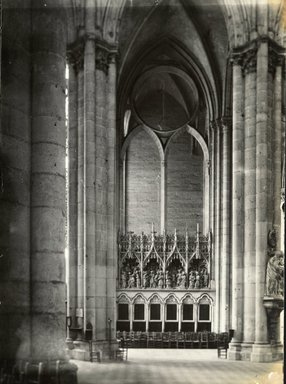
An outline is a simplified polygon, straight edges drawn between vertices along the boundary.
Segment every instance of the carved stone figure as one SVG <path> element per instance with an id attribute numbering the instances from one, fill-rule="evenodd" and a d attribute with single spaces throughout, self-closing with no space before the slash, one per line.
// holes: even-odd
<path id="1" fill-rule="evenodd" d="M 271 296 L 283 295 L 284 287 L 284 262 L 283 253 L 280 251 L 276 251 L 273 256 L 269 259 L 267 266 L 266 279 L 266 295 Z"/>
<path id="2" fill-rule="evenodd" d="M 141 284 L 140 271 L 137 269 L 135 273 L 136 281 L 136 287 L 139 288 L 141 287 Z"/>
<path id="3" fill-rule="evenodd" d="M 156 288 L 157 286 L 155 278 L 155 273 L 153 269 L 152 269 L 150 273 L 150 287 L 152 288 Z"/>
<path id="4" fill-rule="evenodd" d="M 180 282 L 179 288 L 184 289 L 186 288 L 186 273 L 183 271 L 181 271 Z"/>
<path id="5" fill-rule="evenodd" d="M 166 274 L 166 288 L 171 288 L 172 286 L 172 279 L 169 271 L 167 271 Z"/>
<path id="6" fill-rule="evenodd" d="M 134 273 L 130 273 L 129 275 L 128 288 L 135 288 L 135 284 L 136 282 Z"/>
<path id="7" fill-rule="evenodd" d="M 196 289 L 200 288 L 200 276 L 198 272 L 196 270 L 195 283 L 195 287 Z"/>
<path id="8" fill-rule="evenodd" d="M 125 271 L 123 270 L 121 274 L 121 286 L 123 289 L 127 288 L 127 275 Z"/>
<path id="9" fill-rule="evenodd" d="M 176 287 L 179 288 L 181 287 L 182 279 L 182 269 L 180 268 L 177 273 L 176 278 Z"/>
<path id="10" fill-rule="evenodd" d="M 189 276 L 189 288 L 191 289 L 195 288 L 195 286 L 196 276 L 194 271 L 190 271 Z"/>
<path id="11" fill-rule="evenodd" d="M 158 288 L 162 289 L 164 284 L 164 277 L 163 272 L 162 270 L 158 270 L 157 275 L 157 284 Z"/>
<path id="12" fill-rule="evenodd" d="M 144 271 L 143 274 L 143 288 L 148 288 L 149 284 L 149 275 L 148 271 Z"/>
<path id="13" fill-rule="evenodd" d="M 203 281 L 204 287 L 208 287 L 209 277 L 206 269 L 205 268 L 203 275 Z"/>

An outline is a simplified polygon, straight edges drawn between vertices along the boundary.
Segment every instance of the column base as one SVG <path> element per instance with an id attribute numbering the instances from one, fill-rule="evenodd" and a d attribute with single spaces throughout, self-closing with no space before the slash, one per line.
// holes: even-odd
<path id="1" fill-rule="evenodd" d="M 39 377 L 39 382 L 53 384 L 59 383 L 64 384 L 77 384 L 77 373 L 78 367 L 66 360 L 51 361 L 51 360 L 40 361 L 28 360 L 23 360 L 11 361 L 4 360 L 0 362 L 1 373 L 3 374 L 4 381 L 8 383 L 20 382 L 18 378 L 22 378 L 25 383 L 31 382 L 31 380 L 35 380 L 35 377 Z"/>
<path id="2" fill-rule="evenodd" d="M 228 355 L 228 359 L 231 360 L 242 360 L 241 355 L 241 343 L 239 342 L 231 342 L 229 345 Z"/>
<path id="3" fill-rule="evenodd" d="M 252 350 L 251 357 L 251 361 L 254 362 L 271 362 L 281 360 L 283 359 L 283 345 L 279 343 L 275 344 L 254 344 Z"/>
<path id="4" fill-rule="evenodd" d="M 244 361 L 251 361 L 251 356 L 253 344 L 253 342 L 243 342 L 241 345 L 241 360 Z"/>
<path id="5" fill-rule="evenodd" d="M 91 353 L 91 343 L 92 341 L 93 361 L 98 361 L 98 362 L 102 361 L 113 360 L 116 358 L 116 352 L 118 349 L 118 340 L 113 340 L 110 342 L 106 340 L 81 341 L 76 340 L 77 341 L 73 341 L 73 348 L 70 348 L 70 344 L 69 347 L 68 354 L 71 359 L 86 361 L 91 361 L 92 358 Z"/>

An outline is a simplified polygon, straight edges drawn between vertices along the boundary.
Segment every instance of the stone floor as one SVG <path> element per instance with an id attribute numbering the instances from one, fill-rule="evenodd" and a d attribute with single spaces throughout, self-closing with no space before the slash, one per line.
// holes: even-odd
<path id="1" fill-rule="evenodd" d="M 270 363 L 255 363 L 235 361 L 231 361 L 217 358 L 216 350 L 146 349 L 129 349 L 127 361 L 116 362 L 92 363 L 75 360 L 72 361 L 79 367 L 78 376 L 78 384 L 283 384 L 283 369 L 282 362 Z"/>

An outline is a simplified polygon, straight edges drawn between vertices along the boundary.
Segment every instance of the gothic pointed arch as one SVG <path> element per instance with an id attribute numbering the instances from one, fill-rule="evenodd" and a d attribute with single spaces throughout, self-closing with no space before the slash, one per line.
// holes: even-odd
<path id="1" fill-rule="evenodd" d="M 130 143 L 135 136 L 143 130 L 150 136 L 152 140 L 155 144 L 158 150 L 158 152 L 161 162 L 164 158 L 164 153 L 161 141 L 151 128 L 150 128 L 145 125 L 139 125 L 131 131 L 127 136 L 124 141 L 121 150 L 121 155 L 120 153 L 121 160 L 123 160 L 127 149 Z"/>

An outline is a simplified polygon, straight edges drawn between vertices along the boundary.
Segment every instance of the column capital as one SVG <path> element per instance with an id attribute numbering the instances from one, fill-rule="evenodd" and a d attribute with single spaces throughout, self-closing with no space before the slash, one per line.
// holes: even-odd
<path id="1" fill-rule="evenodd" d="M 84 52 L 85 46 L 87 41 L 94 41 L 95 45 L 95 59 L 96 69 L 103 71 L 106 75 L 108 72 L 109 64 L 116 62 L 118 55 L 118 49 L 117 45 L 108 43 L 104 40 L 98 39 L 95 34 L 91 33 L 86 33 L 81 36 L 73 43 L 68 46 L 67 53 L 67 59 L 68 63 L 72 65 L 77 73 L 83 69 L 84 59 Z"/>
<path id="2" fill-rule="evenodd" d="M 83 69 L 84 59 L 84 54 L 85 40 L 82 36 L 81 38 L 77 40 L 73 43 L 68 46 L 67 51 L 67 62 L 71 65 L 72 65 L 76 73 Z"/>
<path id="3" fill-rule="evenodd" d="M 277 45 L 271 44 L 269 45 L 268 54 L 268 71 L 274 76 L 276 69 L 276 67 L 282 67 L 285 60 L 284 56 L 285 54 L 285 49 L 283 53 L 283 51 L 280 50 L 282 49 L 276 49 L 280 47 L 275 46 Z"/>
<path id="4" fill-rule="evenodd" d="M 230 116 L 223 116 L 221 117 L 216 119 L 210 122 L 210 126 L 212 131 L 215 131 L 223 133 L 230 131 L 232 126 L 232 117 Z"/>
<path id="5" fill-rule="evenodd" d="M 117 45 L 111 45 L 107 43 L 103 40 L 97 40 L 95 41 L 96 45 L 96 69 L 103 71 L 106 75 L 108 73 L 108 69 L 110 64 L 112 63 L 116 63 L 117 56 L 118 54 L 118 50 Z"/>
<path id="6" fill-rule="evenodd" d="M 277 42 L 265 35 L 262 35 L 257 38 L 249 42 L 242 46 L 234 48 L 231 53 L 231 60 L 232 64 L 240 66 L 244 74 L 256 72 L 257 53 L 259 46 L 263 43 L 268 43 L 268 71 L 273 74 L 274 74 L 277 66 L 281 66 L 283 65 L 285 53 L 286 51 L 284 47 L 279 45 Z"/>
<path id="7" fill-rule="evenodd" d="M 243 72 L 243 74 L 253 72 L 257 71 L 256 70 L 257 44 L 256 42 L 251 42 L 250 44 L 234 49 L 231 56 L 231 60 L 233 64 L 234 65 L 240 65 Z"/>
<path id="8" fill-rule="evenodd" d="M 240 65 L 243 71 L 249 67 L 251 68 L 255 67 L 253 61 L 255 56 L 256 58 L 257 46 L 257 42 L 258 41 L 254 40 L 252 41 L 247 43 L 241 46 L 234 48 L 231 53 L 231 61 L 233 65 Z"/>

